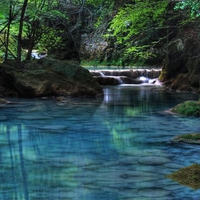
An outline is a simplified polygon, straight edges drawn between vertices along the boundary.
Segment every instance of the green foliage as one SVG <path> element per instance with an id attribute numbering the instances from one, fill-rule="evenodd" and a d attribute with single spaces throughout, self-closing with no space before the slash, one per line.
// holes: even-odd
<path id="1" fill-rule="evenodd" d="M 200 16 L 200 1 L 198 0 L 183 0 L 185 1 L 181 1 L 177 3 L 175 8 L 176 10 L 180 9 L 183 10 L 188 11 L 191 17 L 191 18 L 195 18 Z"/>
<path id="2" fill-rule="evenodd" d="M 57 26 L 60 24 L 67 25 L 70 14 L 63 7 L 69 8 L 69 6 L 73 3 L 77 5 L 80 4 L 80 1 L 64 1 L 58 0 L 60 1 L 54 0 L 50 1 L 42 0 L 32 0 L 28 2 L 25 14 L 23 24 L 24 24 L 23 29 L 22 35 L 23 39 L 28 39 L 30 43 L 30 52 L 32 48 L 36 47 L 36 44 L 40 48 L 48 48 L 50 50 L 57 47 L 61 48 L 65 44 L 61 39 L 63 35 L 64 31 L 57 30 Z M 10 25 L 9 32 L 11 37 L 17 38 L 19 31 L 19 21 L 22 7 L 24 0 L 5 0 L 0 2 L 0 33 L 7 31 L 8 27 L 8 23 Z M 10 10 L 12 10 L 12 20 L 10 23 L 9 18 L 10 14 Z M 1 46 L 0 52 L 4 52 L 6 50 Z M 11 41 L 9 41 L 9 49 L 13 48 L 12 47 Z M 16 51 L 12 53 L 18 55 Z M 17 49 L 15 45 L 16 50 Z"/>
<path id="3" fill-rule="evenodd" d="M 149 50 L 149 45 L 145 45 L 141 46 L 133 46 L 129 48 L 127 48 L 124 54 L 124 59 L 129 60 L 132 58 L 130 57 L 135 58 L 136 61 L 137 59 L 137 63 L 139 62 L 140 64 L 144 64 L 145 60 L 147 60 L 149 58 L 154 56 L 153 52 Z"/>
<path id="4" fill-rule="evenodd" d="M 81 62 L 81 66 L 83 66 L 87 68 L 87 66 L 96 66 L 94 67 L 98 66 L 102 66 L 103 64 L 98 61 L 100 60 L 91 60 L 87 61 L 89 60 L 83 60 L 82 58 Z"/>
<path id="5" fill-rule="evenodd" d="M 192 133 L 190 134 L 185 134 L 178 136 L 181 138 L 191 140 L 200 140 L 200 133 Z"/>
<path id="6" fill-rule="evenodd" d="M 53 28 L 49 27 L 43 27 L 43 30 L 45 30 L 46 34 L 42 34 L 38 44 L 37 45 L 37 49 L 49 49 L 47 50 L 51 51 L 57 48 L 61 48 L 66 44 L 62 43 L 62 33 L 65 31 L 61 30 L 57 30 Z"/>
<path id="7" fill-rule="evenodd" d="M 17 36 L 18 32 L 18 29 L 17 31 L 18 26 L 19 26 L 17 22 L 18 22 L 18 16 L 20 9 L 20 7 L 21 3 L 19 1 L 15 0 L 12 1 L 8 0 L 2 0 L 4 1 L 0 1 L 0 32 L 3 30 L 1 29 L 6 30 L 2 28 L 4 28 L 8 23 L 9 17 L 9 10 L 11 5 L 12 7 L 11 6 L 12 10 L 12 20 L 11 24 L 12 22 L 11 32 L 17 33 L 16 34 Z"/>
<path id="8" fill-rule="evenodd" d="M 62 12 L 58 9 L 58 1 L 52 0 L 51 3 L 49 1 L 41 0 L 33 0 L 28 3 L 27 14 L 28 17 L 30 21 L 34 20 L 38 20 L 42 21 L 46 19 L 53 19 L 51 20 L 58 18 L 63 18 L 67 20 L 68 18 L 67 14 Z"/>
<path id="9" fill-rule="evenodd" d="M 10 43 L 9 48 L 9 53 L 8 57 L 9 59 L 13 59 L 13 57 L 17 57 L 17 41 L 16 37 L 12 36 L 10 36 L 9 41 L 9 45 Z M 5 46 L 3 45 L 0 50 L 0 57 L 3 58 L 5 54 Z M 0 47 L 4 41 L 5 34 L 4 36 L 4 34 L 0 34 Z M 24 55 L 24 51 L 22 55 L 23 57 Z"/>
<path id="10" fill-rule="evenodd" d="M 54 48 L 59 47 L 61 48 L 64 43 L 62 43 L 62 41 L 61 36 L 64 31 L 59 30 L 58 31 L 56 26 L 50 25 L 52 26 L 48 26 L 46 22 L 49 21 L 49 22 L 54 21 L 63 21 L 68 20 L 68 16 L 64 13 L 59 10 L 57 5 L 58 1 L 52 0 L 51 3 L 49 1 L 39 0 L 34 0 L 29 3 L 28 6 L 26 16 L 27 14 L 27 20 L 25 21 L 26 29 L 23 30 L 26 32 L 27 37 L 33 37 L 34 41 L 34 44 L 37 45 L 37 48 L 45 48 L 49 50 L 51 50 L 54 46 Z"/>
<path id="11" fill-rule="evenodd" d="M 95 17 L 94 22 L 95 20 L 94 26 L 95 28 L 99 28 L 102 25 L 108 20 L 109 16 L 111 16 L 113 12 L 114 2 L 116 1 L 112 0 L 87 0 L 86 3 L 86 4 L 88 7 L 92 7 L 93 12 Z"/>
<path id="12" fill-rule="evenodd" d="M 189 116 L 191 116 L 200 117 L 200 101 L 187 101 L 185 102 L 184 102 L 176 106 L 172 109 L 172 113 L 173 112 L 184 115 Z"/>
<path id="13" fill-rule="evenodd" d="M 103 60 L 104 61 L 96 60 L 81 60 L 81 66 L 84 66 L 86 68 L 93 68 L 93 66 L 96 70 L 96 68 L 101 69 L 105 69 L 105 67 L 109 68 L 110 69 L 116 69 L 117 66 L 118 69 L 122 69 L 126 67 L 124 66 L 132 65 L 135 63 L 125 63 L 124 65 L 122 58 L 117 58 L 119 59 L 113 60 L 113 59 L 109 61 Z"/>
<path id="14" fill-rule="evenodd" d="M 109 32 L 105 36 L 106 39 L 116 38 L 116 44 L 123 44 L 127 50 L 123 53 L 126 59 L 127 55 L 132 56 L 133 59 L 139 58 L 146 59 L 154 54 L 150 51 L 149 52 L 150 47 L 154 45 L 155 40 L 155 36 L 159 28 L 162 27 L 165 21 L 165 15 L 167 3 L 165 0 L 157 1 L 138 0 L 131 4 L 127 4 L 122 8 L 119 11 L 112 21 L 110 25 Z"/>

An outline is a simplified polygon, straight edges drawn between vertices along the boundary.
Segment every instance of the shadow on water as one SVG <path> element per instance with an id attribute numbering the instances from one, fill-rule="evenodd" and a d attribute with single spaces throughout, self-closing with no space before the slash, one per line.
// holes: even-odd
<path id="1" fill-rule="evenodd" d="M 199 146 L 175 144 L 170 144 L 170 138 L 177 134 L 200 130 L 198 119 L 181 117 L 167 114 L 163 111 L 185 100 L 192 99 L 198 99 L 200 95 L 194 94 L 166 92 L 155 87 L 143 86 L 132 87 L 128 86 L 104 87 L 105 96 L 103 101 L 99 99 L 70 99 L 66 102 L 62 103 L 51 100 L 26 100 L 26 106 L 1 107 L 0 122 L 0 166 L 1 172 L 0 199 L 19 200 L 60 200 L 64 199 L 75 200 L 81 199 L 86 200 L 124 200 L 143 199 L 147 200 L 154 199 L 165 200 L 184 199 L 194 199 L 199 196 L 200 192 L 178 184 L 166 178 L 164 176 L 182 167 L 198 161 Z M 16 100 L 22 102 L 24 100 Z"/>

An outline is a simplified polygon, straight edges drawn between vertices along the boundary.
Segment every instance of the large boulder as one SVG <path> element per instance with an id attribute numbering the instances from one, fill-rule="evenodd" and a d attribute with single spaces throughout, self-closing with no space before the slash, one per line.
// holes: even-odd
<path id="1" fill-rule="evenodd" d="M 187 25 L 182 28 L 176 36 L 176 37 L 171 40 L 167 46 L 167 50 L 163 64 L 162 70 L 161 74 L 159 78 L 162 82 L 166 82 L 168 87 L 171 89 L 191 91 L 200 91 L 200 59 L 199 55 L 200 49 L 200 37 L 197 29 L 195 23 L 193 24 Z"/>
<path id="2" fill-rule="evenodd" d="M 31 61 L 32 62 L 23 62 L 20 67 L 17 67 L 16 63 L 5 63 L 0 65 L 0 93 L 5 96 L 33 97 L 52 96 L 65 96 L 86 97 L 90 97 L 103 96 L 103 91 L 101 87 L 93 77 L 88 70 L 82 67 L 76 62 L 63 60 L 63 61 L 47 58 L 43 58 L 43 59 Z"/>

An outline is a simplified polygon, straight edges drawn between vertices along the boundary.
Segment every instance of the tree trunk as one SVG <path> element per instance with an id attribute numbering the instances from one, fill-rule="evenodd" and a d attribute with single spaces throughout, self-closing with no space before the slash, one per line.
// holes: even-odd
<path id="1" fill-rule="evenodd" d="M 10 31 L 10 27 L 12 20 L 12 0 L 10 1 L 9 12 L 9 17 L 7 31 L 5 45 L 6 46 L 5 53 L 5 62 L 8 58 L 9 44 Z"/>
<path id="2" fill-rule="evenodd" d="M 31 57 L 32 51 L 35 45 L 36 39 L 37 38 L 36 35 L 37 29 L 39 29 L 39 22 L 40 21 L 36 20 L 32 22 L 31 25 L 31 31 L 29 39 L 30 43 L 28 50 L 28 51 L 27 55 L 26 60 L 31 60 Z"/>
<path id="3" fill-rule="evenodd" d="M 26 60 L 31 60 L 32 56 L 31 56 L 33 48 L 34 48 L 34 44 L 31 42 L 30 46 L 29 46 L 26 58 Z"/>
<path id="4" fill-rule="evenodd" d="M 21 45 L 22 37 L 23 25 L 25 13 L 27 6 L 28 0 L 24 0 L 23 6 L 22 7 L 20 19 L 19 24 L 20 22 L 19 29 L 18 38 L 18 42 L 17 57 L 17 61 L 20 66 L 21 60 Z"/>

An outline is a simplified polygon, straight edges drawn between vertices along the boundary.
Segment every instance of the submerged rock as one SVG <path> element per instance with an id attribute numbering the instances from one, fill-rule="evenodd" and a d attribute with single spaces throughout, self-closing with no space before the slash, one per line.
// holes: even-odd
<path id="1" fill-rule="evenodd" d="M 193 164 L 193 165 L 182 168 L 175 172 L 171 174 L 167 175 L 167 178 L 169 178 L 181 184 L 189 187 L 193 189 L 199 189 L 200 187 L 200 181 L 199 183 L 200 175 L 200 165 L 198 164 Z"/>
<path id="2" fill-rule="evenodd" d="M 192 144 L 198 144 L 199 146 L 200 142 L 200 133 L 191 133 L 187 134 L 184 134 L 173 137 L 171 140 L 172 143 L 177 143 L 182 142 Z"/>
<path id="3" fill-rule="evenodd" d="M 76 62 L 63 60 L 64 61 L 54 60 L 56 59 L 43 58 L 43 59 L 31 61 L 31 62 L 23 62 L 19 68 L 15 63 L 10 64 L 6 63 L 0 65 L 0 85 L 2 86 L 0 92 L 3 95 L 8 96 L 31 97 L 54 96 L 62 96 L 85 97 L 90 97 L 103 96 L 103 91 L 101 87 L 89 72 L 87 69 L 83 68 Z"/>
<path id="4" fill-rule="evenodd" d="M 168 191 L 164 189 L 159 188 L 155 188 L 151 189 L 152 188 L 148 188 L 146 189 L 142 189 L 139 191 L 139 195 L 144 196 L 142 197 L 157 198 L 163 197 L 170 194 L 170 191 Z"/>

